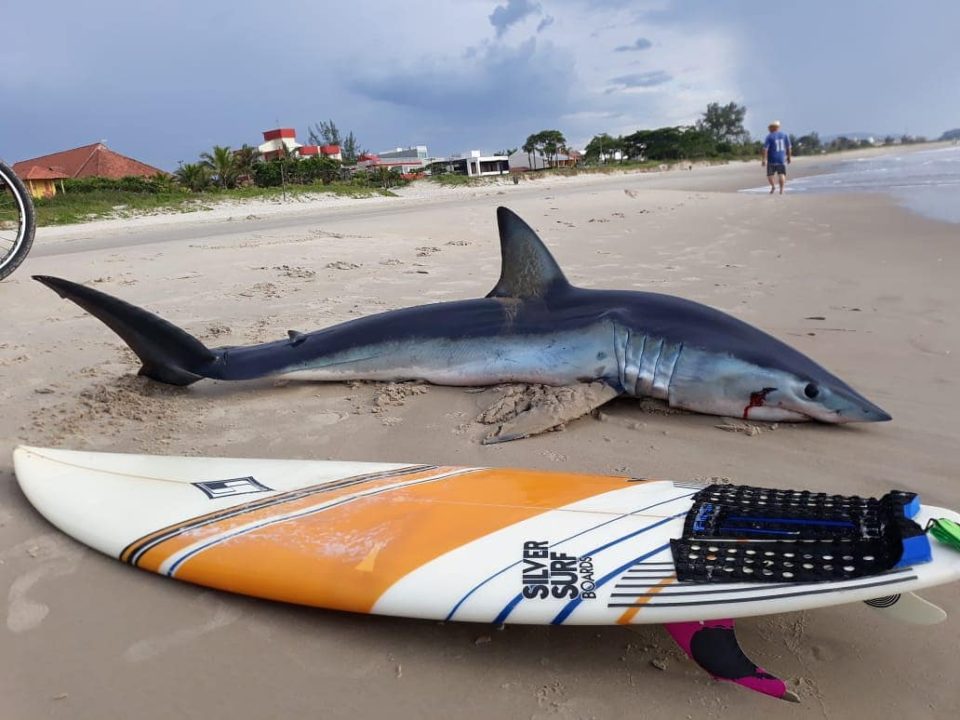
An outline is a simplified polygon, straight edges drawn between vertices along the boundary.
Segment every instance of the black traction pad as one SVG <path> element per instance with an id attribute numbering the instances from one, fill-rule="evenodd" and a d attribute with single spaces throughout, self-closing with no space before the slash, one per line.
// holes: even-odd
<path id="1" fill-rule="evenodd" d="M 694 503 L 685 520 L 683 538 L 670 541 L 678 580 L 699 583 L 736 582 L 765 582 L 786 583 L 832 581 L 875 575 L 899 566 L 931 559 L 929 544 L 921 527 L 908 518 L 920 508 L 916 494 L 893 490 L 879 499 L 743 486 L 712 485 L 694 495 Z"/>

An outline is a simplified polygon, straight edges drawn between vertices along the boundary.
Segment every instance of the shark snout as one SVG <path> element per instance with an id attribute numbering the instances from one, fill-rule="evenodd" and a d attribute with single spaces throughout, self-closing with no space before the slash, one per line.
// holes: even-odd
<path id="1" fill-rule="evenodd" d="M 892 416 L 880 407 L 854 391 L 833 390 L 832 396 L 824 409 L 830 417 L 818 418 L 830 423 L 841 424 L 860 422 L 883 422 L 892 420 Z"/>

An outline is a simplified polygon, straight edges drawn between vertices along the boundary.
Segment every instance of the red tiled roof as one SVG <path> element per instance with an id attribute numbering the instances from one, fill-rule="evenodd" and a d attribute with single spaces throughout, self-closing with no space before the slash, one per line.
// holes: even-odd
<path id="1" fill-rule="evenodd" d="M 38 167 L 48 169 L 62 170 L 67 178 L 101 177 L 118 179 L 127 176 L 150 176 L 167 173 L 159 169 L 115 152 L 106 147 L 102 142 L 93 144 L 18 162 L 13 167 L 14 171 L 23 178 L 32 168 Z"/>
<path id="2" fill-rule="evenodd" d="M 46 168 L 36 165 L 31 167 L 23 174 L 18 173 L 22 180 L 53 180 L 70 178 L 69 176 L 59 168 Z"/>
<path id="3" fill-rule="evenodd" d="M 274 140 L 284 138 L 291 139 L 295 139 L 296 135 L 296 131 L 292 128 L 278 128 L 262 132 L 265 141 Z"/>

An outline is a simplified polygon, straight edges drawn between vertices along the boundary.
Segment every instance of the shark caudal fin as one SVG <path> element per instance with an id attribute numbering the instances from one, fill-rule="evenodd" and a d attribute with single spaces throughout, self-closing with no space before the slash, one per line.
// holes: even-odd
<path id="1" fill-rule="evenodd" d="M 498 207 L 497 214 L 502 260 L 501 276 L 497 284 L 487 297 L 515 298 L 541 298 L 570 286 L 556 261 L 532 228 L 517 215 L 505 207 Z"/>
<path id="2" fill-rule="evenodd" d="M 196 371 L 215 360 L 216 355 L 194 337 L 176 326 L 145 310 L 101 292 L 76 283 L 50 276 L 32 276 L 40 282 L 101 320 L 126 342 L 143 363 L 140 374 L 158 381 L 179 386 L 188 385 L 204 377 Z"/>

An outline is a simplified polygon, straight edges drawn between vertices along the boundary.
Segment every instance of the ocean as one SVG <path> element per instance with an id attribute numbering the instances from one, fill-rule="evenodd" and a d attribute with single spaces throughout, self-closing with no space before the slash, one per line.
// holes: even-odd
<path id="1" fill-rule="evenodd" d="M 927 217 L 947 222 L 960 223 L 960 144 L 950 147 L 890 154 L 841 162 L 827 173 L 787 180 L 787 192 L 822 193 L 853 192 L 885 192 L 911 210 Z M 746 189 L 750 193 L 768 192 L 768 186 Z"/>

